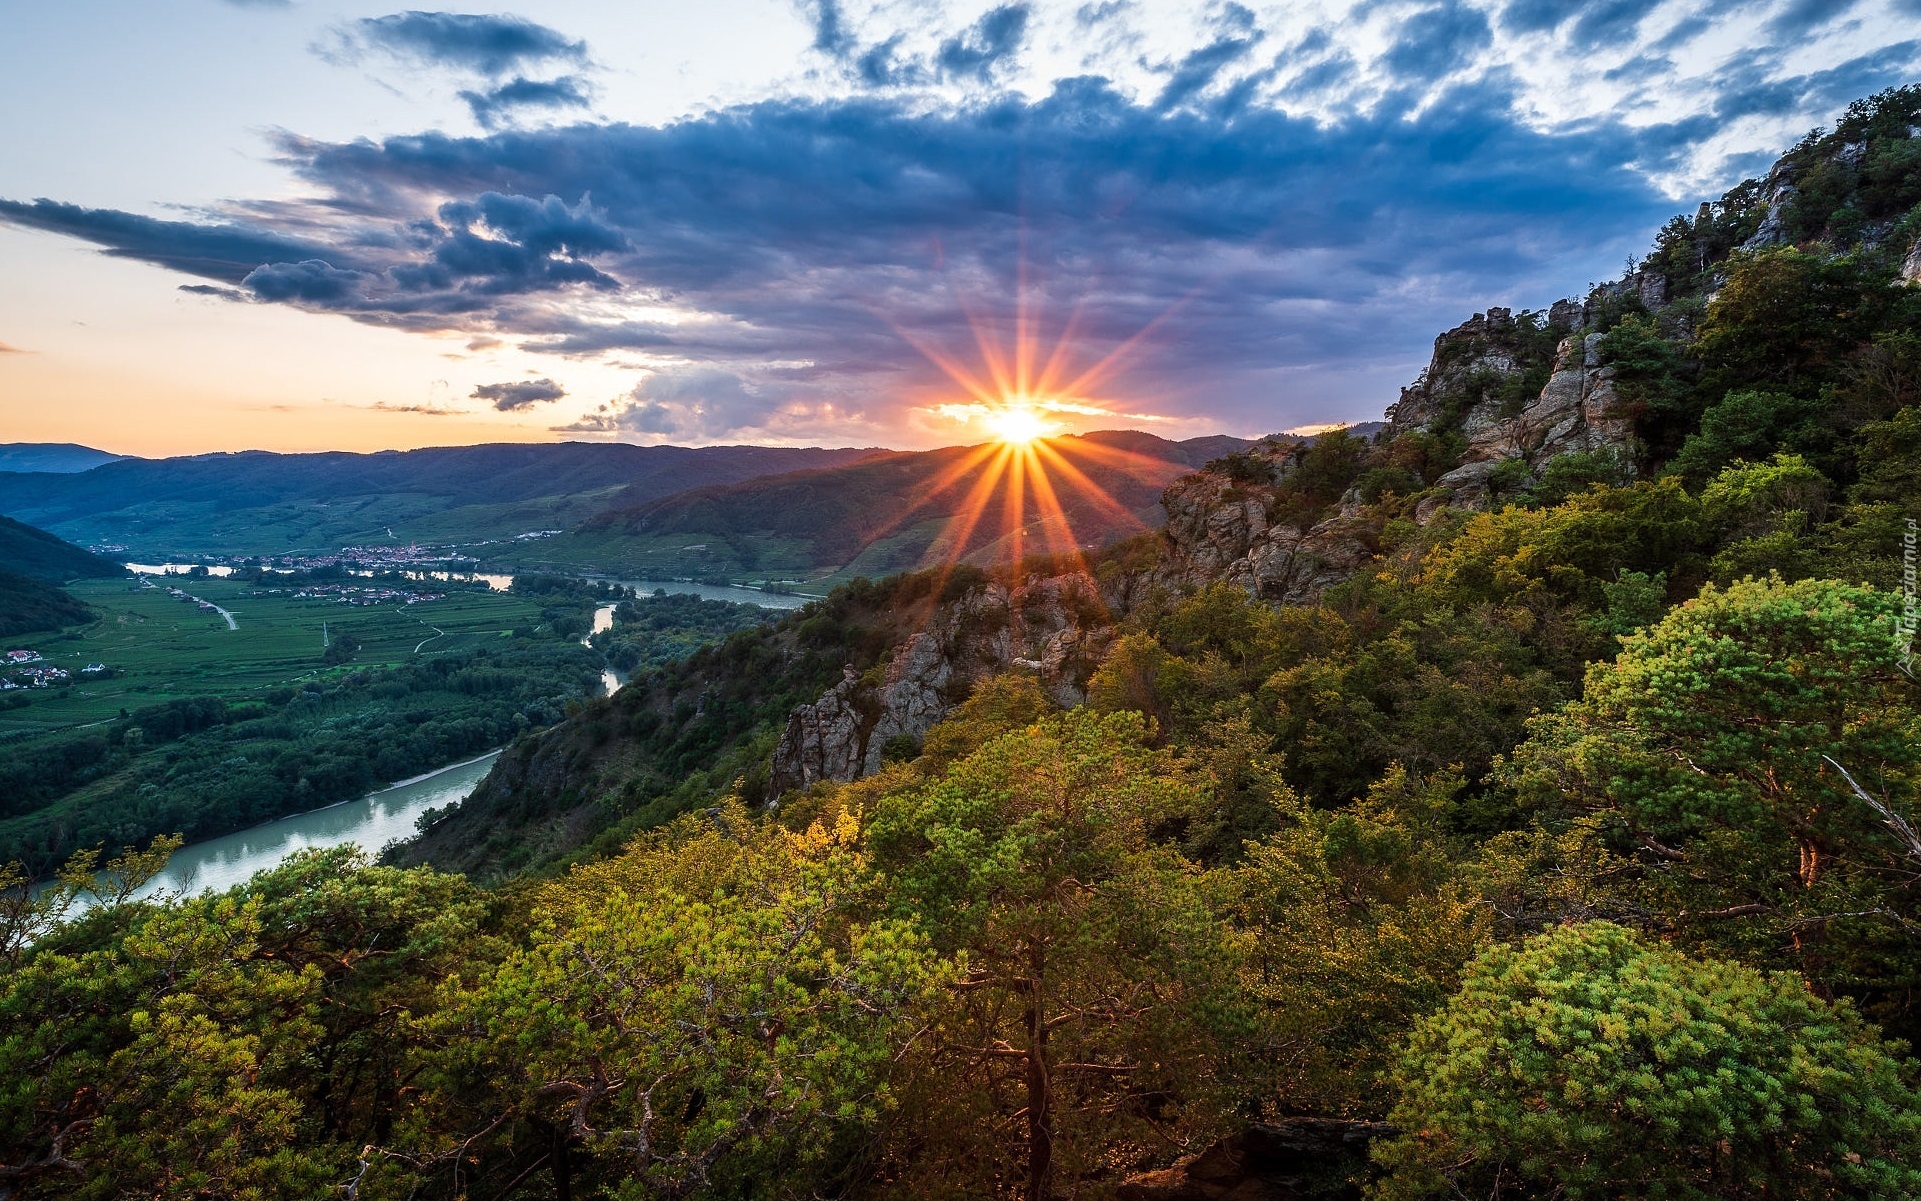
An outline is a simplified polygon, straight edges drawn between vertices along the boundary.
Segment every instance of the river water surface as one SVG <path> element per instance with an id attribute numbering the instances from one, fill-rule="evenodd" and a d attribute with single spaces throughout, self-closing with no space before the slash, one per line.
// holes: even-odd
<path id="1" fill-rule="evenodd" d="M 164 872 L 140 890 L 143 897 L 162 891 L 191 895 L 208 889 L 222 891 L 274 866 L 296 851 L 354 843 L 373 855 L 389 842 L 415 836 L 415 819 L 425 810 L 466 799 L 500 754 L 495 752 L 402 782 L 355 800 L 269 822 L 251 829 L 188 845 L 174 855 Z"/>

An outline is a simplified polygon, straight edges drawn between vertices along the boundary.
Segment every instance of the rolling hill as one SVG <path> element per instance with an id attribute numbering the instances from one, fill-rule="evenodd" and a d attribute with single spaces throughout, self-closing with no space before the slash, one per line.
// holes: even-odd
<path id="1" fill-rule="evenodd" d="M 125 457 L 74 443 L 0 443 L 0 472 L 73 473 L 82 472 L 109 462 L 119 461 Z"/>
<path id="2" fill-rule="evenodd" d="M 90 608 L 57 586 L 77 578 L 107 578 L 126 574 L 123 566 L 95 555 L 46 532 L 0 516 L 0 637 L 56 628 L 92 619 Z"/>
<path id="3" fill-rule="evenodd" d="M 51 584 L 61 584 L 76 578 L 107 578 L 127 574 L 121 564 L 91 553 L 48 532 L 0 515 L 0 569 Z"/>
<path id="4" fill-rule="evenodd" d="M 563 443 L 479 445 L 364 454 L 241 452 L 152 460 L 126 459 L 72 474 L 0 472 L 0 512 L 83 542 L 123 546 L 142 556 L 255 555 L 333 550 L 347 544 L 474 544 L 507 539 L 531 530 L 567 528 L 598 513 L 619 497 L 634 503 L 697 487 L 735 483 L 762 475 L 850 463 L 875 452 L 870 450 L 728 446 L 695 448 L 614 444 Z"/>
<path id="5" fill-rule="evenodd" d="M 1032 468 L 994 472 L 995 446 L 879 454 L 848 465 L 796 472 L 640 501 L 625 497 L 566 536 L 541 543 L 538 554 L 616 564 L 630 570 L 715 576 L 884 575 L 938 559 L 989 562 L 1030 554 L 1103 545 L 1160 524 L 1159 497 L 1168 482 L 1251 442 L 1222 435 L 1175 442 L 1137 431 L 1112 431 L 1049 439 L 1033 453 L 1046 478 L 1039 480 Z M 1009 516 L 1015 495 L 1019 497 L 1019 523 Z"/>

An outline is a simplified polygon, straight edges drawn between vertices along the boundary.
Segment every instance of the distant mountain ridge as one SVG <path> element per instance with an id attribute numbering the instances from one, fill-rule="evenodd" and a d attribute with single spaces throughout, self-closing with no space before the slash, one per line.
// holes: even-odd
<path id="1" fill-rule="evenodd" d="M 1251 440 L 1218 435 L 1177 442 L 1139 431 L 1104 431 L 1050 438 L 1031 462 L 1048 476 L 1045 490 L 1029 482 L 1022 488 L 1020 529 L 1011 529 L 1005 512 L 1014 473 L 993 480 L 994 447 L 959 447 L 917 452 L 886 452 L 849 464 L 695 489 L 637 503 L 617 504 L 583 524 L 581 533 L 623 535 L 705 544 L 719 572 L 839 569 L 877 577 L 933 559 L 987 562 L 1071 547 L 1100 546 L 1160 524 L 1159 497 L 1169 483 L 1218 457 L 1255 445 Z"/>
<path id="2" fill-rule="evenodd" d="M 0 443 L 0 472 L 79 473 L 107 463 L 118 461 L 127 457 L 74 443 Z"/>
<path id="3" fill-rule="evenodd" d="M 146 553 L 255 554 L 331 550 L 347 544 L 468 541 L 509 538 L 531 529 L 568 527 L 603 509 L 616 494 L 645 500 L 700 486 L 733 483 L 761 475 L 848 463 L 877 452 L 870 449 L 642 446 L 574 442 L 482 445 L 370 453 L 330 452 L 296 454 L 254 451 L 151 460 L 129 458 L 76 473 L 0 473 L 0 512 L 88 543 L 132 545 Z"/>

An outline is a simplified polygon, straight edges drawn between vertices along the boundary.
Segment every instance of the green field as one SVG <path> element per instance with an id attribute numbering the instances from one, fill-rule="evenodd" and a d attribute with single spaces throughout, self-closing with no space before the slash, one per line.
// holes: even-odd
<path id="1" fill-rule="evenodd" d="M 51 664 L 75 673 L 70 686 L 5 694 L 29 699 L 27 706 L 0 711 L 0 737 L 18 737 L 114 718 L 122 711 L 184 697 L 215 695 L 238 701 L 287 684 L 484 644 L 540 622 L 539 607 L 520 597 L 478 590 L 453 592 L 440 599 L 411 605 L 351 606 L 329 598 L 296 599 L 285 585 L 275 595 L 253 585 L 217 579 L 155 579 L 151 588 L 126 580 L 82 581 L 68 588 L 102 616 L 97 622 L 55 635 L 22 635 L 14 643 L 40 652 Z M 350 633 L 362 644 L 351 665 L 331 668 L 323 664 L 323 623 L 329 637 Z M 233 613 L 239 629 L 230 629 L 224 618 L 168 595 L 165 584 L 176 585 Z M 102 681 L 79 678 L 79 668 L 98 661 L 117 673 Z"/>

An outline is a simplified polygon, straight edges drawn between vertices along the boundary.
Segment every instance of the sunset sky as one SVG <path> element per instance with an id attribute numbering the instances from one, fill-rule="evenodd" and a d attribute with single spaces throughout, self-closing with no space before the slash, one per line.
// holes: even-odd
<path id="1" fill-rule="evenodd" d="M 123 453 L 393 448 L 500 440 L 589 439 L 920 447 L 982 440 L 982 407 L 1025 392 L 1059 428 L 1254 435 L 1319 422 L 1375 419 L 1422 367 L 1434 334 L 1486 306 L 1541 307 L 1619 273 L 1665 219 L 1740 181 L 1855 98 L 1921 77 L 1921 0 L 1434 0 L 1192 5 L 1130 0 L 1053 4 L 753 0 L 553 2 L 502 10 L 413 11 L 319 0 L 5 1 L 0 79 L 0 441 L 76 441 Z"/>

